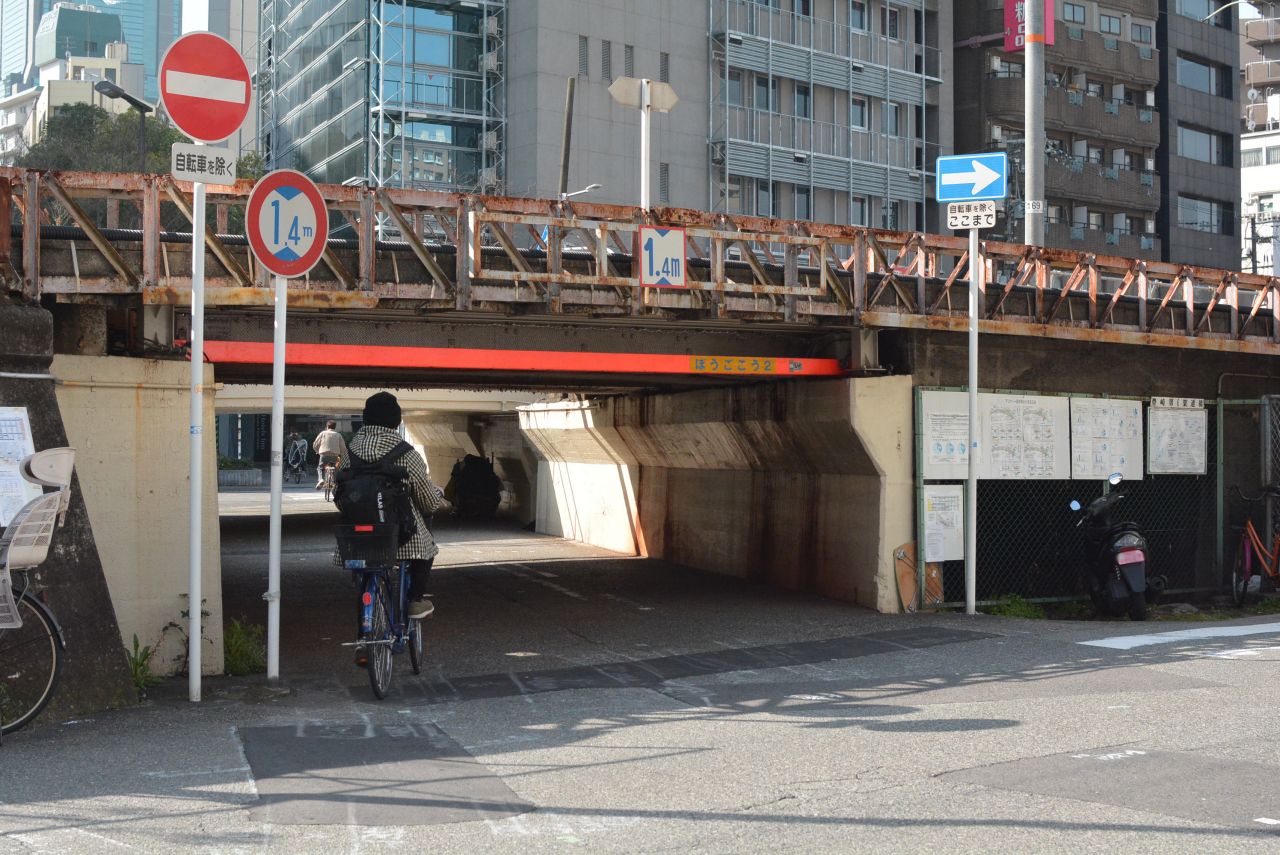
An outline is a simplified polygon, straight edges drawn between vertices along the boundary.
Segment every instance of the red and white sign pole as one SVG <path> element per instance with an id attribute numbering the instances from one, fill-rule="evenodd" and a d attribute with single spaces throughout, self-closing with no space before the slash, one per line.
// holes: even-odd
<path id="1" fill-rule="evenodd" d="M 274 274 L 275 300 L 272 386 L 270 506 L 268 573 L 268 591 L 263 595 L 268 604 L 267 629 L 267 679 L 272 682 L 279 680 L 279 653 L 281 586 L 281 532 L 283 465 L 283 428 L 288 278 L 305 275 L 319 260 L 327 244 L 328 228 L 327 208 L 317 187 L 304 175 L 292 170 L 277 170 L 263 177 L 253 188 L 246 206 L 245 227 L 250 249 L 263 267 Z"/>
<path id="2" fill-rule="evenodd" d="M 210 33 L 186 33 L 171 45 L 162 58 L 159 71 L 161 100 L 173 124 L 198 143 L 220 142 L 238 131 L 248 113 L 252 92 L 247 66 L 237 50 L 225 39 Z M 191 361 L 190 439 L 189 590 L 188 660 L 190 701 L 201 700 L 202 639 L 203 427 L 204 252 L 206 208 L 206 183 L 193 183 L 190 357 Z"/>

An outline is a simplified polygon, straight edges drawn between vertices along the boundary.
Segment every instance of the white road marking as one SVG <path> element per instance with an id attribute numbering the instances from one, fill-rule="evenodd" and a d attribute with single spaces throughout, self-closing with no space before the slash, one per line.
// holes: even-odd
<path id="1" fill-rule="evenodd" d="M 1280 826 L 1280 819 L 1276 819 L 1265 817 L 1254 818 L 1254 822 L 1255 822 L 1267 825 Z"/>
<path id="2" fill-rule="evenodd" d="M 1252 657 L 1257 656 L 1265 652 L 1279 651 L 1280 647 L 1272 646 L 1264 647 L 1244 648 L 1213 653 L 1212 656 L 1220 658 Z"/>
<path id="3" fill-rule="evenodd" d="M 165 74 L 165 88 L 167 94 L 199 98 L 235 104 L 246 104 L 248 99 L 247 94 L 248 85 L 246 81 L 191 73 L 169 69 Z"/>
<path id="4" fill-rule="evenodd" d="M 1245 626 L 1210 627 L 1141 635 L 1120 636 L 1088 641 L 1076 642 L 1082 645 L 1127 650 L 1144 646 L 1217 638 L 1235 637 L 1273 633 L 1280 633 L 1280 623 L 1270 623 Z"/>

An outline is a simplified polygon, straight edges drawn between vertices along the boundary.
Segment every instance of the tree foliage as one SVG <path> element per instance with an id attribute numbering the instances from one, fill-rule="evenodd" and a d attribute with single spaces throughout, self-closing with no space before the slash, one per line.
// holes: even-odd
<path id="1" fill-rule="evenodd" d="M 139 113 L 132 109 L 125 113 L 114 114 L 90 104 L 75 104 L 61 107 L 51 112 L 45 123 L 41 140 L 29 148 L 16 162 L 19 167 L 49 170 L 75 170 L 95 172 L 137 172 L 139 165 Z M 175 142 L 191 142 L 177 129 L 149 115 L 144 124 L 146 172 L 168 172 L 170 163 L 170 149 Z"/>

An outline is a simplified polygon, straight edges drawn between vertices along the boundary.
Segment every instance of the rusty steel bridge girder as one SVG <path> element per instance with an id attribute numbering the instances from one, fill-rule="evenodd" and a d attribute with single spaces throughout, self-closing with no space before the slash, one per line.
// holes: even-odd
<path id="1" fill-rule="evenodd" d="M 969 264 L 967 238 L 674 209 L 376 188 L 322 185 L 321 195 L 353 237 L 331 240 L 322 265 L 289 286 L 289 305 L 302 308 L 553 315 L 625 320 L 640 317 L 677 323 L 771 321 L 836 328 L 963 330 Z M 986 241 L 976 261 L 985 271 L 981 329 L 989 333 L 1255 353 L 1280 353 L 1280 278 L 1069 250 Z M 34 171 L 0 167 L 0 288 L 31 298 L 133 300 L 151 304 L 189 305 L 190 241 L 161 232 L 163 206 L 175 207 L 189 223 L 189 185 L 164 175 Z M 242 239 L 206 230 L 206 301 L 209 307 L 271 305 L 273 293 Z M 635 264 L 634 237 L 645 224 L 684 227 L 687 235 L 689 286 L 684 289 L 640 287 Z M 139 231 L 103 229 L 84 209 L 94 199 L 136 207 Z M 232 186 L 207 188 L 215 222 L 226 222 L 228 209 L 243 209 L 253 184 L 243 180 Z M 389 225 L 395 237 L 377 236 Z"/>

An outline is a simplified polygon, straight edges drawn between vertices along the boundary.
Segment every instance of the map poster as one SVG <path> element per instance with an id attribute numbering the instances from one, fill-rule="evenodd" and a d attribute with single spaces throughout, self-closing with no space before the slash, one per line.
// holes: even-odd
<path id="1" fill-rule="evenodd" d="M 29 501 L 40 496 L 42 492 L 41 488 L 24 480 L 19 473 L 19 467 L 23 459 L 35 451 L 26 407 L 0 407 L 0 526 L 7 526 L 15 514 Z"/>
<path id="2" fill-rule="evenodd" d="M 1151 474 L 1205 475 L 1207 470 L 1208 414 L 1204 407 L 1159 407 L 1154 404 L 1148 411 L 1148 447 L 1147 470 Z"/>
<path id="3" fill-rule="evenodd" d="M 1120 473 L 1124 480 L 1140 480 L 1144 477 L 1143 460 L 1143 422 L 1141 401 L 1074 397 L 1071 400 L 1071 475 L 1072 479 L 1107 480 L 1112 473 Z"/>

